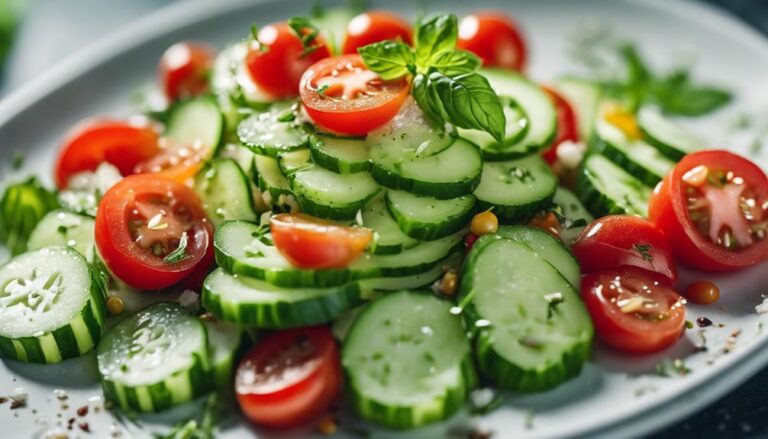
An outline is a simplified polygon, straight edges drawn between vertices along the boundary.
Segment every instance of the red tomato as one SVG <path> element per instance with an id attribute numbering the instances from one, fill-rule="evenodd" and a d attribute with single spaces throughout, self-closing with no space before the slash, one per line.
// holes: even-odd
<path id="1" fill-rule="evenodd" d="M 624 266 L 632 266 L 658 273 L 666 278 L 668 285 L 674 287 L 677 280 L 676 268 L 669 242 L 664 232 L 649 221 L 640 217 L 624 215 L 615 215 L 601 218 L 588 225 L 581 233 L 573 245 L 572 249 L 584 273 L 615 269 Z"/>
<path id="2" fill-rule="evenodd" d="M 460 21 L 459 28 L 459 37 L 457 47 L 461 49 L 471 51 L 480 57 L 486 67 L 501 67 L 519 71 L 523 71 L 526 64 L 527 54 L 524 40 L 520 31 L 512 19 L 501 12 L 483 11 L 467 16 Z"/>
<path id="3" fill-rule="evenodd" d="M 284 428 L 302 425 L 326 411 L 339 394 L 342 382 L 340 361 L 338 348 L 331 332 L 327 327 L 309 327 L 273 332 L 259 342 L 244 358 L 236 371 L 235 390 L 238 402 L 245 415 L 255 423 L 270 427 Z"/>
<path id="4" fill-rule="evenodd" d="M 713 271 L 731 271 L 756 264 L 768 258 L 768 241 L 765 236 L 768 225 L 768 179 L 761 169 L 746 159 L 726 151 L 711 150 L 698 152 L 685 156 L 655 189 L 650 201 L 649 218 L 666 232 L 675 255 L 679 261 L 694 268 Z"/>
<path id="5" fill-rule="evenodd" d="M 155 156 L 136 165 L 134 169 L 134 173 L 139 174 L 144 174 L 151 173 L 184 184 L 188 183 L 198 172 L 203 167 L 203 162 L 209 158 L 211 154 L 211 149 L 206 147 L 199 147 L 171 144 L 166 141 L 166 139 L 161 139 L 160 143 L 162 148 L 162 152 Z"/>
<path id="6" fill-rule="evenodd" d="M 154 156 L 160 152 L 158 145 L 158 135 L 153 129 L 147 126 L 138 126 L 125 122 L 109 120 L 88 120 L 76 126 L 67 136 L 59 153 L 55 167 L 55 180 L 58 188 L 63 189 L 67 187 L 70 177 L 77 173 L 95 170 L 102 162 L 107 162 L 117 167 L 123 176 L 132 174 L 137 164 Z"/>
<path id="7" fill-rule="evenodd" d="M 372 238 L 372 231 L 365 228 L 344 226 L 331 222 L 318 219 L 305 214 L 279 214 L 272 217 L 270 223 L 270 228 L 275 246 L 293 265 L 303 268 L 321 269 L 346 267 L 349 263 L 359 257 Z"/>
<path id="8" fill-rule="evenodd" d="M 384 11 L 371 11 L 359 15 L 353 18 L 349 23 L 347 27 L 347 33 L 343 48 L 343 54 L 356 54 L 358 48 L 381 41 L 390 40 L 399 40 L 407 44 L 412 44 L 412 28 L 410 24 L 396 14 Z"/>
<path id="9" fill-rule="evenodd" d="M 593 321 L 597 335 L 606 344 L 620 351 L 639 354 L 659 351 L 673 344 L 683 333 L 685 322 L 685 300 L 670 288 L 664 285 L 663 278 L 653 273 L 632 267 L 623 267 L 618 270 L 597 271 L 582 277 L 581 293 L 588 311 Z"/>
<path id="10" fill-rule="evenodd" d="M 254 41 L 245 61 L 252 79 L 263 91 L 275 98 L 291 98 L 299 95 L 299 83 L 302 75 L 313 63 L 330 56 L 330 52 L 321 37 L 317 37 L 312 45 L 318 48 L 310 53 L 303 55 L 304 49 L 299 38 L 293 30 L 283 21 L 266 26 L 258 32 L 257 41 Z"/>
<path id="11" fill-rule="evenodd" d="M 555 105 L 557 116 L 557 134 L 550 148 L 542 152 L 543 157 L 548 164 L 554 164 L 557 158 L 557 148 L 564 140 L 575 142 L 579 140 L 576 116 L 571 106 L 567 100 L 550 87 L 543 86 L 544 91 L 551 97 Z"/>
<path id="12" fill-rule="evenodd" d="M 214 50 L 205 44 L 189 42 L 179 42 L 169 47 L 163 54 L 160 60 L 158 71 L 159 79 L 166 97 L 172 101 L 182 98 L 199 95 L 208 91 L 209 85 L 208 76 L 214 60 Z"/>
<path id="13" fill-rule="evenodd" d="M 122 281 L 135 288 L 149 290 L 164 288 L 176 284 L 191 274 L 200 263 L 205 261 L 212 245 L 212 230 L 197 195 L 189 188 L 173 181 L 152 175 L 136 175 L 125 178 L 110 189 L 101 200 L 96 218 L 95 235 L 98 251 L 109 270 Z M 186 238 L 186 245 L 179 260 L 167 261 L 168 256 L 180 247 Z"/>
<path id="14" fill-rule="evenodd" d="M 405 78 L 392 81 L 384 81 L 375 73 L 367 69 L 360 55 L 344 55 L 323 60 L 312 66 L 302 76 L 300 88 L 301 98 L 307 113 L 314 122 L 326 129 L 338 133 L 350 135 L 364 135 L 389 121 L 397 114 L 409 94 L 409 85 Z"/>

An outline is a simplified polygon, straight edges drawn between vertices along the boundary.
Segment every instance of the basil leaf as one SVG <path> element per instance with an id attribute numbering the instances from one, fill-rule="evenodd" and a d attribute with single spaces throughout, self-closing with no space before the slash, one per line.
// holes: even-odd
<path id="1" fill-rule="evenodd" d="M 457 17 L 452 14 L 442 14 L 425 19 L 420 21 L 416 29 L 415 42 L 415 52 L 416 62 L 419 67 L 428 66 L 431 62 L 434 56 L 444 51 L 455 49 L 458 38 L 458 24 Z"/>
<path id="2" fill-rule="evenodd" d="M 684 116 L 698 116 L 706 114 L 715 110 L 729 103 L 733 96 L 728 92 L 724 90 L 712 87 L 703 86 L 699 87 L 693 86 L 686 86 L 678 89 L 673 93 L 660 100 L 659 104 L 662 110 L 666 113 Z"/>
<path id="3" fill-rule="evenodd" d="M 412 66 L 414 62 L 414 56 L 410 47 L 403 43 L 392 41 L 383 41 L 358 48 L 358 52 L 362 57 L 367 67 L 376 73 L 384 80 L 392 80 L 403 76 L 409 73 L 409 66 Z"/>
<path id="4" fill-rule="evenodd" d="M 448 117 L 445 113 L 440 102 L 440 99 L 435 90 L 432 83 L 426 74 L 417 74 L 413 81 L 412 94 L 417 104 L 430 120 L 440 125 L 444 125 Z"/>
<path id="5" fill-rule="evenodd" d="M 303 48 L 299 58 L 303 58 L 307 56 L 323 46 L 323 44 L 319 44 L 315 41 L 319 35 L 320 31 L 309 19 L 305 17 L 298 16 L 288 19 L 287 23 L 299 39 Z"/>
<path id="6" fill-rule="evenodd" d="M 450 50 L 441 52 L 434 56 L 432 61 L 431 66 L 448 76 L 454 76 L 473 72 L 479 68 L 482 63 L 481 59 L 472 53 L 467 51 L 457 50 Z"/>

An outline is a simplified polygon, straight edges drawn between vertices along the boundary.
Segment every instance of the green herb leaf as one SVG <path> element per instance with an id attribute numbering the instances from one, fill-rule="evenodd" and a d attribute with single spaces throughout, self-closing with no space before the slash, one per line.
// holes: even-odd
<path id="1" fill-rule="evenodd" d="M 413 66 L 415 60 L 414 55 L 410 47 L 401 42 L 391 41 L 383 41 L 358 48 L 358 50 L 368 68 L 378 74 L 383 80 L 392 80 L 403 76 L 409 73 Z"/>
<path id="2" fill-rule="evenodd" d="M 649 253 L 652 247 L 650 244 L 635 244 L 634 249 L 639 253 L 643 260 L 651 262 L 653 260 L 653 256 Z"/>
<path id="3" fill-rule="evenodd" d="M 695 87 L 697 86 L 679 87 L 674 93 L 659 101 L 661 108 L 665 113 L 686 116 L 700 116 L 712 112 L 729 103 L 733 96 L 727 91 L 717 88 L 707 86 Z"/>
<path id="4" fill-rule="evenodd" d="M 440 53 L 434 56 L 431 66 L 446 75 L 450 76 L 454 76 L 473 72 L 480 67 L 482 63 L 481 59 L 472 53 L 467 51 L 457 50 L 448 50 Z"/>
<path id="5" fill-rule="evenodd" d="M 428 118 L 441 125 L 445 123 L 448 118 L 447 114 L 443 111 L 440 103 L 440 99 L 436 92 L 430 79 L 425 74 L 417 74 L 413 81 L 412 94 L 415 100 L 418 105 Z"/>
<path id="6" fill-rule="evenodd" d="M 323 46 L 322 44 L 316 44 L 316 39 L 320 33 L 320 30 L 306 17 L 297 16 L 289 19 L 287 23 L 300 40 L 303 48 L 300 58 L 303 58 L 307 56 Z"/>
<path id="7" fill-rule="evenodd" d="M 421 66 L 430 64 L 433 60 L 434 56 L 444 51 L 455 49 L 458 38 L 458 21 L 456 16 L 452 14 L 442 14 L 426 18 L 419 21 L 414 39 L 416 44 L 415 49 L 415 54 L 417 65 Z"/>
<path id="8" fill-rule="evenodd" d="M 179 242 L 178 247 L 172 252 L 167 255 L 163 260 L 166 263 L 171 264 L 179 262 L 187 258 L 188 256 L 186 250 L 188 243 L 188 237 L 187 232 L 183 232 L 181 236 Z"/>

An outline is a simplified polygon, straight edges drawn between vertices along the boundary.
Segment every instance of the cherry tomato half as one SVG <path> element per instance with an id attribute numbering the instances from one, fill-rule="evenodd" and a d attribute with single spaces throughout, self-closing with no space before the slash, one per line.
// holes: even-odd
<path id="1" fill-rule="evenodd" d="M 198 197 L 190 188 L 170 180 L 153 175 L 144 174 L 127 177 L 111 188 L 101 200 L 95 223 L 95 235 L 98 251 L 109 270 L 122 281 L 135 288 L 149 290 L 164 288 L 176 284 L 192 273 L 212 249 L 212 229 Z"/>
<path id="2" fill-rule="evenodd" d="M 375 73 L 367 69 L 360 55 L 344 55 L 323 60 L 310 67 L 302 76 L 300 88 L 301 98 L 307 113 L 314 122 L 326 129 L 338 133 L 350 135 L 364 135 L 392 119 L 399 111 L 409 93 L 409 85 L 405 78 L 392 81 L 384 81 Z"/>
<path id="3" fill-rule="evenodd" d="M 166 139 L 160 139 L 161 152 L 155 156 L 136 165 L 134 169 L 134 173 L 139 174 L 155 174 L 162 177 L 170 179 L 179 183 L 186 184 L 199 172 L 203 165 L 203 162 L 211 156 L 211 148 L 200 146 L 191 146 L 176 144 L 171 142 Z"/>
<path id="4" fill-rule="evenodd" d="M 546 162 L 551 165 L 557 160 L 557 150 L 559 145 L 565 141 L 570 141 L 575 142 L 579 140 L 576 115 L 568 101 L 550 87 L 544 86 L 543 89 L 551 98 L 554 102 L 557 116 L 557 133 L 551 147 L 541 153 Z"/>
<path id="5" fill-rule="evenodd" d="M 167 98 L 172 101 L 182 98 L 196 96 L 206 92 L 209 86 L 208 75 L 214 61 L 214 50 L 203 43 L 179 42 L 169 47 L 161 57 L 158 69 L 158 76 L 164 92 Z"/>
<path id="6" fill-rule="evenodd" d="M 158 135 L 151 127 L 137 125 L 126 122 L 110 120 L 88 120 L 76 126 L 67 136 L 59 153 L 55 167 L 55 180 L 58 188 L 63 189 L 67 187 L 70 177 L 77 173 L 94 170 L 104 161 L 116 166 L 123 176 L 132 174 L 137 164 L 154 156 L 160 152 L 158 145 Z"/>
<path id="7" fill-rule="evenodd" d="M 343 48 L 343 54 L 356 54 L 358 48 L 381 41 L 390 40 L 399 40 L 409 45 L 412 44 L 412 29 L 411 25 L 399 16 L 390 12 L 382 11 L 371 11 L 356 16 L 349 23 L 347 27 L 347 32 Z"/>
<path id="8" fill-rule="evenodd" d="M 670 288 L 664 285 L 664 278 L 650 272 L 632 267 L 622 267 L 622 269 L 593 272 L 582 277 L 581 293 L 588 311 L 593 321 L 597 335 L 604 343 L 620 351 L 631 353 L 647 353 L 659 351 L 675 343 L 680 337 L 684 329 L 685 321 L 685 300 Z"/>
<path id="9" fill-rule="evenodd" d="M 316 48 L 309 53 L 305 53 L 301 41 L 294 31 L 284 22 L 269 24 L 258 31 L 257 41 L 252 42 L 251 47 L 245 61 L 251 77 L 256 84 L 266 93 L 277 99 L 282 98 L 291 98 L 299 95 L 299 83 L 303 73 L 314 63 L 331 55 L 328 48 L 321 37 L 316 37 L 312 45 Z"/>
<path id="10" fill-rule="evenodd" d="M 728 151 L 711 150 L 696 152 L 685 156 L 655 189 L 651 197 L 649 209 L 649 218 L 666 233 L 676 257 L 680 262 L 695 268 L 714 271 L 731 271 L 756 264 L 768 258 L 768 179 L 763 171 L 750 161 Z"/>
<path id="11" fill-rule="evenodd" d="M 339 352 L 331 331 L 325 326 L 293 329 L 271 333 L 263 339 L 247 354 L 238 367 L 235 379 L 235 392 L 242 411 L 252 422 L 269 427 L 283 428 L 300 426 L 326 411 L 339 394 L 342 382 Z"/>
<path id="12" fill-rule="evenodd" d="M 305 214 L 279 214 L 272 217 L 270 223 L 270 228 L 275 246 L 296 267 L 320 269 L 325 268 L 344 268 L 352 261 L 359 257 L 372 238 L 372 230 L 364 228 L 344 226 L 315 218 Z"/>
<path id="13" fill-rule="evenodd" d="M 459 25 L 459 36 L 457 48 L 470 51 L 481 57 L 485 67 L 500 67 L 520 71 L 525 69 L 527 54 L 525 43 L 521 33 L 514 21 L 501 12 L 479 11 L 462 19 Z"/>
<path id="14" fill-rule="evenodd" d="M 666 278 L 666 284 L 672 287 L 676 285 L 677 277 L 676 268 L 669 242 L 663 231 L 644 218 L 626 215 L 605 216 L 590 223 L 581 233 L 573 245 L 572 249 L 584 273 L 615 269 L 624 266 L 632 266 L 658 273 Z"/>

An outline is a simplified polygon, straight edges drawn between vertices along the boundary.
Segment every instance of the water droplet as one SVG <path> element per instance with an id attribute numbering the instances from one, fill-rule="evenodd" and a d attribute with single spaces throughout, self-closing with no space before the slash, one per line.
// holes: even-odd
<path id="1" fill-rule="evenodd" d="M 452 315 L 460 315 L 463 311 L 464 310 L 460 307 L 456 306 L 452 307 L 451 307 L 449 311 Z"/>
<path id="2" fill-rule="evenodd" d="M 488 320 L 484 319 L 480 319 L 475 322 L 475 326 L 480 328 L 484 327 L 488 327 L 491 326 L 491 322 Z"/>
<path id="3" fill-rule="evenodd" d="M 421 329 L 421 333 L 428 336 L 432 336 L 433 334 L 434 333 L 432 328 L 428 326 L 422 326 Z"/>

